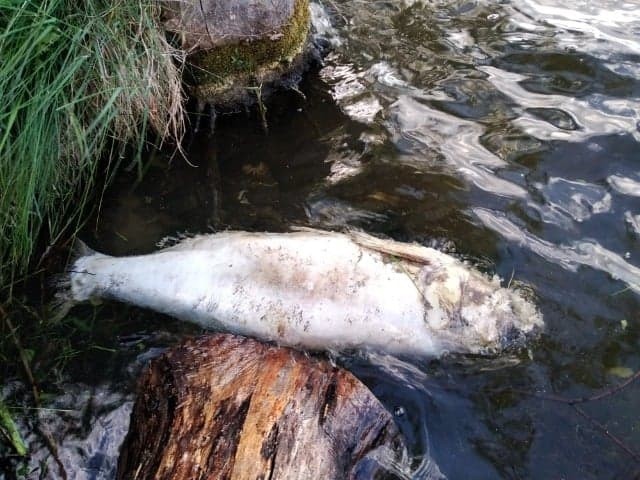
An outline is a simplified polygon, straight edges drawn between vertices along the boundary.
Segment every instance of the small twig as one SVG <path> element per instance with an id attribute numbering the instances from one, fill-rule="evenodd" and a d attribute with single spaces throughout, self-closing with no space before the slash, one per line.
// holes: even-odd
<path id="1" fill-rule="evenodd" d="M 0 315 L 2 318 L 8 329 L 15 346 L 18 350 L 19 355 L 24 372 L 31 386 L 35 405 L 40 406 L 40 400 L 39 391 L 36 382 L 29 365 L 29 361 L 26 354 L 16 333 L 16 330 L 2 305 L 0 305 Z"/>
<path id="2" fill-rule="evenodd" d="M 580 398 L 574 400 L 572 404 L 582 403 L 599 400 L 606 398 L 615 394 L 619 392 L 628 386 L 640 377 L 640 370 L 638 370 L 630 377 L 626 380 L 620 384 L 614 387 L 597 394 L 587 397 Z"/>
<path id="3" fill-rule="evenodd" d="M 96 274 L 88 271 L 86 270 L 79 271 L 70 269 L 70 270 L 66 271 L 69 273 L 84 274 L 95 276 L 96 276 Z"/>
<path id="4" fill-rule="evenodd" d="M 296 93 L 305 101 L 307 100 L 307 98 L 305 94 L 295 85 L 291 86 L 289 86 L 289 89 Z"/>
<path id="5" fill-rule="evenodd" d="M 40 408 L 40 399 L 39 390 L 31 369 L 29 365 L 29 361 L 26 354 L 16 333 L 16 329 L 10 319 L 3 306 L 0 304 L 0 315 L 8 329 L 15 346 L 18 349 L 21 362 L 24 372 L 31 385 L 34 401 L 36 408 Z M 41 424 L 38 411 L 36 415 L 37 424 L 36 429 L 43 439 L 45 444 L 50 452 L 59 469 L 60 474 L 63 480 L 67 480 L 68 476 L 66 470 L 59 457 L 57 445 L 51 436 L 51 434 L 45 430 Z"/>
<path id="6" fill-rule="evenodd" d="M 629 455 L 634 458 L 638 462 L 640 462 L 640 454 L 632 450 L 621 440 L 613 434 L 609 432 L 605 425 L 604 425 L 599 422 L 594 418 L 587 414 L 583 409 L 576 405 L 571 405 L 574 410 L 581 416 L 589 421 L 595 426 L 608 438 Z"/>
<path id="7" fill-rule="evenodd" d="M 31 407 L 18 406 L 14 407 L 7 407 L 9 410 L 36 411 L 57 412 L 64 413 L 78 413 L 80 410 L 68 409 L 62 409 L 42 407 Z"/>
<path id="8" fill-rule="evenodd" d="M 631 290 L 631 286 L 628 286 L 620 290 L 614 292 L 610 294 L 611 297 L 619 295 L 628 291 Z"/>
<path id="9" fill-rule="evenodd" d="M 619 385 L 590 396 L 575 398 L 568 398 L 556 395 L 537 392 L 530 392 L 525 390 L 515 389 L 511 389 L 507 391 L 525 395 L 543 400 L 551 401 L 565 404 L 571 407 L 581 416 L 586 419 L 601 431 L 603 435 L 613 442 L 626 453 L 639 463 L 640 461 L 640 454 L 636 452 L 629 447 L 620 439 L 609 431 L 606 426 L 602 424 L 585 412 L 582 408 L 577 405 L 581 404 L 596 401 L 612 396 L 621 391 L 640 377 L 640 369 L 630 377 Z M 506 391 L 503 388 L 502 392 Z"/>
<path id="10" fill-rule="evenodd" d="M 253 87 L 249 87 L 248 90 L 252 90 L 255 94 L 257 99 L 258 107 L 262 123 L 263 128 L 265 132 L 268 132 L 268 124 L 266 116 L 267 109 L 262 97 L 262 89 L 263 85 L 262 82 L 259 86 Z"/>
<path id="11" fill-rule="evenodd" d="M 59 457 L 58 451 L 58 447 L 55 441 L 49 432 L 45 430 L 41 424 L 39 416 L 37 415 L 38 426 L 36 427 L 39 433 L 43 439 L 46 446 L 53 458 L 58 467 L 61 476 L 63 480 L 68 480 L 68 475 L 66 470 Z"/>
<path id="12" fill-rule="evenodd" d="M 213 37 L 209 29 L 209 26 L 207 20 L 202 2 L 202 0 L 199 0 L 200 9 L 201 11 L 206 30 L 210 41 L 213 41 Z"/>
<path id="13" fill-rule="evenodd" d="M 542 400 L 552 401 L 569 405 L 573 405 L 575 399 L 572 399 L 552 394 L 543 393 L 539 392 L 534 392 L 522 389 L 495 389 L 494 392 L 499 393 L 509 392 L 510 393 L 514 393 L 535 398 Z"/>
<path id="14" fill-rule="evenodd" d="M 579 404 L 600 400 L 614 395 L 624 389 L 636 380 L 640 378 L 640 369 L 630 377 L 619 385 L 590 396 L 574 398 L 569 398 L 552 394 L 528 391 L 519 389 L 510 389 L 509 391 L 537 398 L 567 404 L 573 406 Z"/>

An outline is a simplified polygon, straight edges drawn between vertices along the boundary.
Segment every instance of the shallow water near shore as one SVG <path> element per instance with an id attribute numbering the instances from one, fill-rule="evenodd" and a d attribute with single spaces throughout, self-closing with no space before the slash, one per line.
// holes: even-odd
<path id="1" fill-rule="evenodd" d="M 213 136 L 206 124 L 186 142 L 187 161 L 155 151 L 140 182 L 135 172 L 123 173 L 104 197 L 99 217 L 88 223 L 82 238 L 95 249 L 116 255 L 153 251 L 161 238 L 226 229 L 285 231 L 293 224 L 335 229 L 351 226 L 396 239 L 431 245 L 463 258 L 487 273 L 527 286 L 545 317 L 546 332 L 523 347 L 492 357 L 449 357 L 433 360 L 348 356 L 338 359 L 370 387 L 395 416 L 407 439 L 418 478 L 474 479 L 503 478 L 634 478 L 640 474 L 640 385 L 633 384 L 610 396 L 581 404 L 579 411 L 553 397 L 582 398 L 612 389 L 640 367 L 640 5 L 636 2 L 560 2 L 556 0 L 519 0 L 495 2 L 334 0 L 312 6 L 320 41 L 331 48 L 324 66 L 309 73 L 297 91 L 278 93 L 267 105 L 268 132 L 255 112 L 219 116 Z M 134 380 L 140 365 L 185 335 L 199 333 L 196 328 L 132 308 L 110 304 L 95 311 L 86 305 L 75 310 L 73 316 L 96 315 L 95 343 L 105 348 L 78 357 L 64 375 L 67 393 L 51 401 L 51 408 L 76 410 L 65 417 L 49 412 L 51 429 L 68 428 L 59 439 L 77 478 L 112 478 L 116 443 L 126 429 Z M 7 384 L 5 394 L 21 387 Z M 48 457 L 43 447 L 35 459 Z"/>

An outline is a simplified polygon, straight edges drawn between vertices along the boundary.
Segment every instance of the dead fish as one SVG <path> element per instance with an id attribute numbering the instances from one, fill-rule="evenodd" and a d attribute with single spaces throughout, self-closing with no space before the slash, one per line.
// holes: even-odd
<path id="1" fill-rule="evenodd" d="M 315 350 L 343 351 L 349 349 L 369 349 L 384 353 L 439 356 L 445 352 L 478 353 L 495 352 L 543 325 L 542 317 L 534 305 L 516 291 L 501 287 L 498 277 L 489 278 L 453 257 L 425 246 L 377 238 L 361 232 L 336 233 L 310 229 L 302 229 L 289 233 L 256 233 L 232 231 L 191 238 L 152 254 L 117 258 L 88 250 L 72 264 L 61 299 L 67 306 L 95 298 L 112 299 L 155 310 L 199 325 L 207 329 L 227 331 L 289 346 Z"/>

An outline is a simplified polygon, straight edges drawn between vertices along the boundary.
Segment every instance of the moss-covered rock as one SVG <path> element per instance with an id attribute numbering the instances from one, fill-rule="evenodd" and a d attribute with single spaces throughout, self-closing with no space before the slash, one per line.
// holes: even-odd
<path id="1" fill-rule="evenodd" d="M 200 8 L 200 0 L 190 1 L 167 2 L 165 6 L 165 27 L 179 36 L 182 46 L 189 54 L 191 93 L 203 102 L 226 105 L 231 104 L 250 96 L 264 85 L 269 85 L 280 82 L 290 71 L 300 68 L 304 62 L 303 55 L 308 36 L 310 19 L 309 0 L 201 0 L 204 7 Z"/>

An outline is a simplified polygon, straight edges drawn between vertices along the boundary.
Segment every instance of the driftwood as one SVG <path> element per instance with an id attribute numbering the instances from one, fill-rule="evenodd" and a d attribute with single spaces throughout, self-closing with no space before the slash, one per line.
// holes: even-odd
<path id="1" fill-rule="evenodd" d="M 384 472 L 383 463 L 397 463 L 406 453 L 403 441 L 391 416 L 365 386 L 349 373 L 323 360 L 308 357 L 290 349 L 266 345 L 250 339 L 222 334 L 189 341 L 154 360 L 142 377 L 128 435 L 122 447 L 118 470 L 118 479 L 136 480 L 157 479 L 320 479 L 373 478 Z"/>

